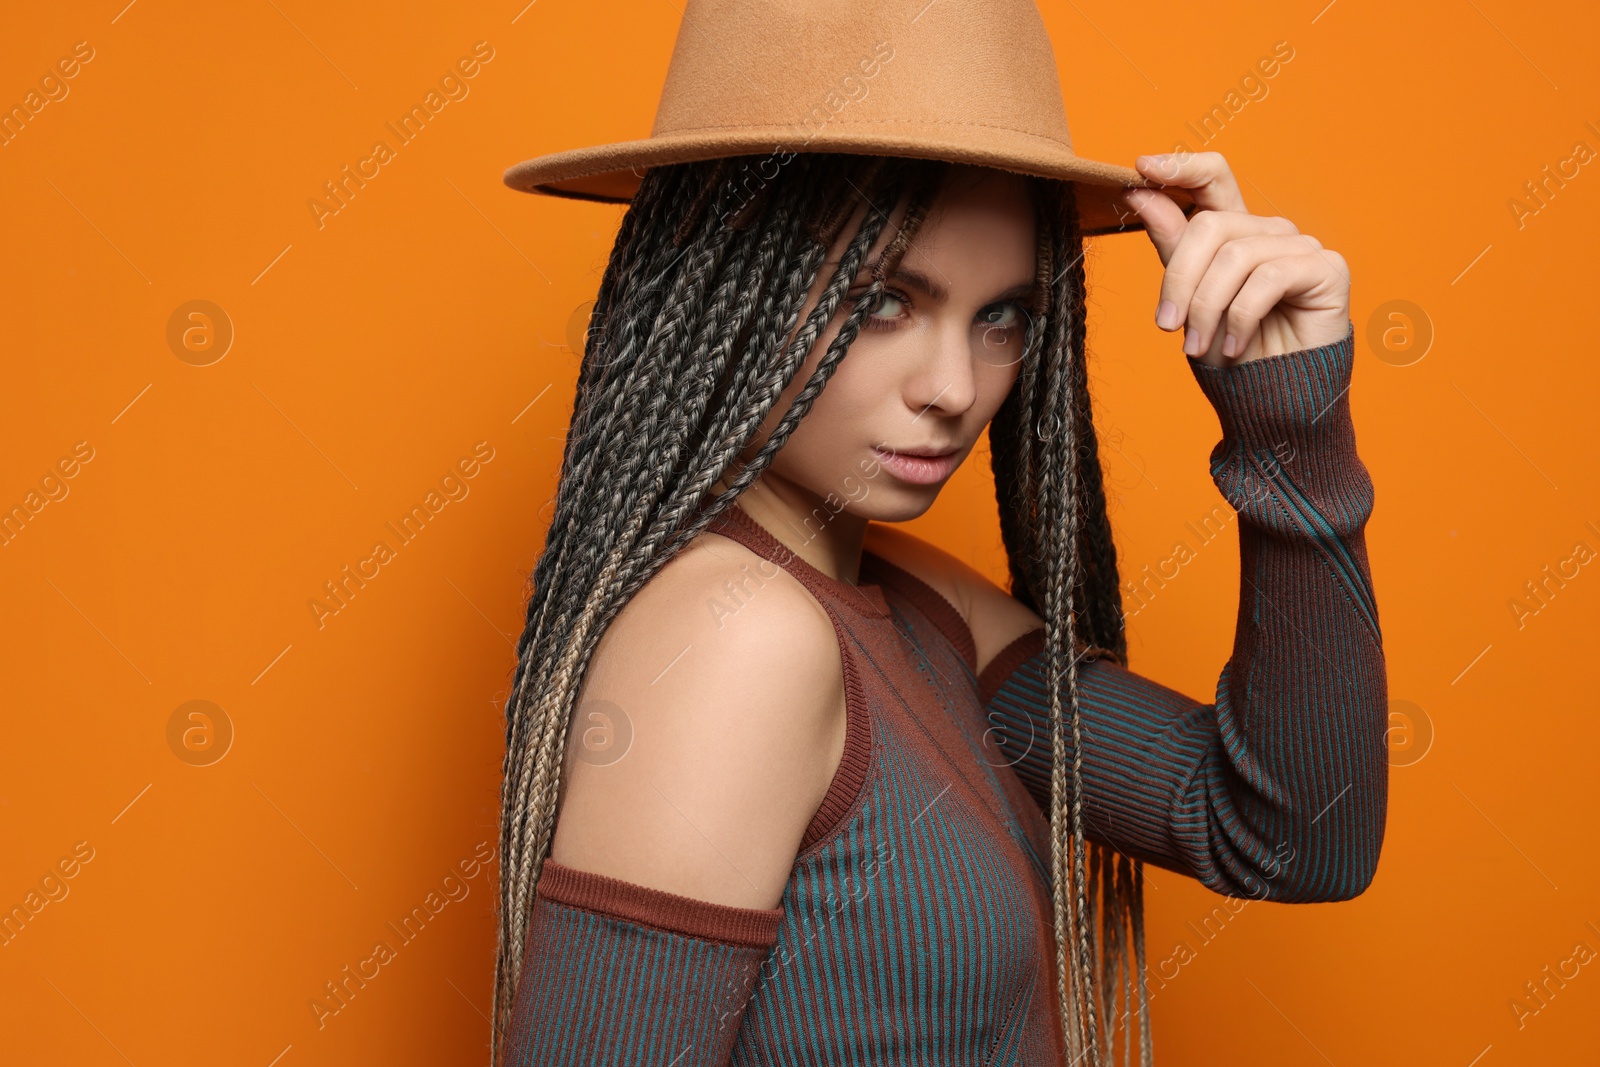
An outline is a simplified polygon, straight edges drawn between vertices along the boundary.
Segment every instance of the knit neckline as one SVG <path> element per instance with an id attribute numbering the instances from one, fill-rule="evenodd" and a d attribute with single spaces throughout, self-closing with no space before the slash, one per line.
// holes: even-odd
<path id="1" fill-rule="evenodd" d="M 870 617 L 887 617 L 891 613 L 881 584 L 877 582 L 861 582 L 853 584 L 831 576 L 808 562 L 759 523 L 734 500 L 719 516 L 725 516 L 747 536 L 745 543 L 760 555 L 788 571 L 805 585 L 826 594 L 862 615 Z M 861 567 L 862 575 L 874 570 L 878 556 L 863 549 Z"/>

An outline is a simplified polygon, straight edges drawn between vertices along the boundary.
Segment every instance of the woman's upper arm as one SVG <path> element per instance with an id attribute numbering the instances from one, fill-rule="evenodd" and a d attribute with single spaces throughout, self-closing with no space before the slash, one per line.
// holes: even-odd
<path id="1" fill-rule="evenodd" d="M 671 1062 L 681 1067 L 725 1067 L 783 918 L 780 901 L 804 831 L 819 806 L 843 749 L 843 690 L 838 648 L 831 622 L 802 586 L 784 577 L 763 584 L 733 613 L 716 609 L 723 586 L 746 561 L 739 546 L 708 552 L 695 545 L 663 568 L 612 622 L 590 662 L 567 747 L 566 773 L 551 852 L 544 862 L 531 912 L 507 1046 L 509 1063 Z"/>
<path id="2" fill-rule="evenodd" d="M 763 585 L 731 614 L 720 591 L 739 571 L 746 549 L 720 539 L 715 551 L 693 545 L 655 576 L 615 618 L 598 646 L 583 684 L 567 742 L 566 766 L 551 856 L 563 865 L 690 897 L 739 907 L 773 909 L 782 895 L 806 827 L 819 806 L 844 748 L 844 696 L 838 646 L 831 622 L 807 590 L 785 575 Z"/>

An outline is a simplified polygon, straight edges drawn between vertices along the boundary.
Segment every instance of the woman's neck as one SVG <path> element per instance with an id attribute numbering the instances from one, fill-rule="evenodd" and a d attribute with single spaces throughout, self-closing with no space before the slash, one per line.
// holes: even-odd
<path id="1" fill-rule="evenodd" d="M 816 569 L 836 579 L 854 585 L 858 580 L 867 520 L 841 509 L 846 499 L 835 494 L 826 498 L 768 471 L 742 493 L 735 503 L 774 537 Z M 724 491 L 727 484 L 719 479 L 712 492 Z"/>

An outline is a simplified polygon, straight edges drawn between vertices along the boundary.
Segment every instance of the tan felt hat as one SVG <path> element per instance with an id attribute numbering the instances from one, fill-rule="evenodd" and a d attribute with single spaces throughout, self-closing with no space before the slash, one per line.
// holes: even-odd
<path id="1" fill-rule="evenodd" d="M 645 170 L 653 166 L 737 155 L 765 156 L 757 169 L 770 175 L 795 152 L 836 152 L 948 160 L 1075 182 L 1084 235 L 1141 231 L 1144 224 L 1117 196 L 1123 188 L 1155 185 L 1132 168 L 1081 158 L 1072 149 L 1054 52 L 1033 0 L 687 0 L 650 137 L 570 150 L 527 159 L 505 170 L 504 182 L 515 190 L 620 204 L 631 199 Z M 1194 208 L 1187 189 L 1165 188 L 1186 212 Z"/>

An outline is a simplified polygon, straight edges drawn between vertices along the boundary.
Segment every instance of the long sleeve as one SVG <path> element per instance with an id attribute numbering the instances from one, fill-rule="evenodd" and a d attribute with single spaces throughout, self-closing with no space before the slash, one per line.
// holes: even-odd
<path id="1" fill-rule="evenodd" d="M 1087 835 L 1146 862 L 1187 874 L 1219 893 L 1290 902 L 1345 900 L 1364 891 L 1375 872 L 1385 826 L 1388 782 L 1386 668 L 1363 531 L 1375 498 L 1369 475 L 1357 455 L 1348 399 L 1354 344 L 1354 327 L 1340 342 L 1223 367 L 1209 367 L 1190 356 L 1190 370 L 1217 412 L 1223 436 L 1209 456 L 1212 479 L 1239 517 L 1240 591 L 1233 650 L 1217 681 L 1214 703 L 1202 703 L 1100 657 L 1080 662 L 1078 679 Z M 1051 754 L 1042 629 L 1019 637 L 983 670 L 979 693 L 1018 775 L 1044 810 L 1049 811 Z"/>
<path id="2" fill-rule="evenodd" d="M 782 909 L 750 909 L 699 900 L 558 864 L 547 858 L 541 871 L 506 1048 L 505 1067 L 605 1064 L 686 1067 L 721 1067 L 727 1063 L 762 963 L 776 941 Z"/>

